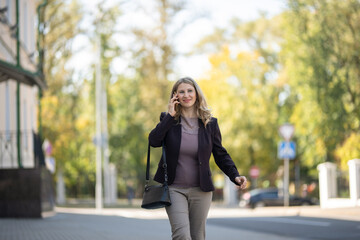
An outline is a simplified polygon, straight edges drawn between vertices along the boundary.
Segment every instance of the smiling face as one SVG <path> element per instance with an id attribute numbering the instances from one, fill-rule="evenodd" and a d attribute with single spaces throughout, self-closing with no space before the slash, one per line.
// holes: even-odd
<path id="1" fill-rule="evenodd" d="M 186 83 L 182 83 L 178 86 L 177 91 L 177 95 L 180 103 L 182 107 L 186 108 L 190 108 L 193 107 L 196 101 L 197 95 L 196 97 L 196 92 L 195 88 L 191 85 Z"/>

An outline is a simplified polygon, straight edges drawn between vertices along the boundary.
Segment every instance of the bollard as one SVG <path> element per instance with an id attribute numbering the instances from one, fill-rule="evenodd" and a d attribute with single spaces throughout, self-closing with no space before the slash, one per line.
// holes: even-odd
<path id="1" fill-rule="evenodd" d="M 360 204 L 360 159 L 353 159 L 348 161 L 349 171 L 349 176 L 350 194 L 350 198 L 353 203 L 355 206 L 359 206 Z"/>
<path id="2" fill-rule="evenodd" d="M 321 207 L 325 207 L 327 203 L 329 198 L 335 198 L 337 195 L 337 191 L 336 170 L 336 164 L 328 162 L 324 162 L 326 163 L 318 164 L 317 168 L 319 172 L 319 187 L 320 205 Z"/>
<path id="3" fill-rule="evenodd" d="M 225 176 L 226 181 L 225 179 L 224 194 L 224 201 L 225 205 L 230 206 L 237 206 L 238 204 L 237 193 L 237 189 L 236 185 L 231 182 L 229 178 Z"/>

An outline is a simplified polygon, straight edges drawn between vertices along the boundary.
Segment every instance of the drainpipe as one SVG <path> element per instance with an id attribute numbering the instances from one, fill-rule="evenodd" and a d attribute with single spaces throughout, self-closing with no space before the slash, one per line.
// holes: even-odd
<path id="1" fill-rule="evenodd" d="M 45 6 L 48 4 L 48 0 L 44 0 L 37 8 L 38 20 L 38 24 L 37 28 L 38 32 L 37 41 L 37 48 L 39 56 L 38 63 L 38 67 L 37 71 L 39 76 L 44 77 L 43 69 L 44 51 L 42 47 L 40 45 L 40 38 L 43 38 L 44 24 L 44 14 L 45 13 L 41 14 L 41 9 L 46 7 Z M 38 89 L 39 93 L 38 96 L 39 100 L 38 105 L 38 133 L 40 137 L 40 139 L 43 139 L 42 124 L 42 119 L 41 115 L 42 111 L 41 100 L 43 95 L 41 87 L 39 85 Z"/>
<path id="2" fill-rule="evenodd" d="M 21 156 L 21 142 L 20 121 L 20 83 L 21 82 L 17 81 L 16 101 L 17 109 L 17 158 L 18 166 L 19 168 L 23 168 Z M 20 58 L 20 37 L 19 10 L 19 0 L 16 0 L 16 61 L 17 59 L 16 65 L 19 69 L 21 67 Z"/>

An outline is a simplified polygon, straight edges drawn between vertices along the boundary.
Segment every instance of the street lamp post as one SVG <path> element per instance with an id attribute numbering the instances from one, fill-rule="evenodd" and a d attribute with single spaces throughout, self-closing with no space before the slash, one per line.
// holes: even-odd
<path id="1" fill-rule="evenodd" d="M 102 150 L 103 142 L 101 118 L 101 96 L 102 92 L 101 71 L 101 61 L 100 63 L 101 55 L 101 48 L 100 35 L 97 38 L 97 53 L 96 76 L 96 114 L 96 136 L 95 140 L 96 148 L 96 189 L 95 193 L 96 203 L 96 209 L 100 211 L 103 207 L 102 194 Z"/>

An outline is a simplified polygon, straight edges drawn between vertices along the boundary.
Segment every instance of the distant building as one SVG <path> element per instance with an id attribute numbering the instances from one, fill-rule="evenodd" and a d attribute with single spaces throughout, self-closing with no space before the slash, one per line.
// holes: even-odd
<path id="1" fill-rule="evenodd" d="M 40 182 L 46 179 L 42 179 L 47 173 L 43 163 L 40 134 L 41 130 L 39 108 L 40 110 L 40 94 L 46 86 L 41 69 L 42 61 L 39 57 L 38 40 L 38 28 L 39 22 L 38 13 L 47 1 L 43 0 L 0 0 L 0 217 L 13 216 L 38 216 L 44 209 L 41 202 L 43 200 L 41 195 L 42 189 Z M 32 195 L 26 189 L 36 190 L 38 186 L 41 193 Z M 16 200 L 21 200 L 20 203 L 15 204 Z"/>

